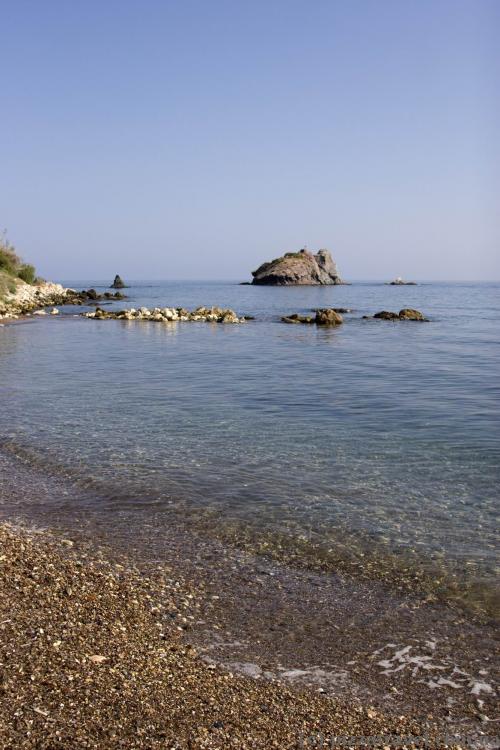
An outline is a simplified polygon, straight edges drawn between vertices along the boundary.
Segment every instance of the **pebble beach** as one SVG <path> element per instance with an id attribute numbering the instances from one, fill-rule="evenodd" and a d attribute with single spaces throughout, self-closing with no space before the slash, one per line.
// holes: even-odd
<path id="1" fill-rule="evenodd" d="M 197 594 L 169 572 L 158 570 L 154 576 L 143 576 L 139 570 L 110 560 L 81 544 L 4 524 L 0 528 L 0 657 L 1 669 L 0 742 L 1 748 L 196 748 L 397 747 L 457 748 L 461 745 L 443 743 L 431 722 L 424 730 L 409 718 L 385 716 L 372 707 L 333 699 L 310 692 L 291 690 L 280 683 L 246 678 L 202 660 L 184 636 L 183 624 L 196 610 Z"/>

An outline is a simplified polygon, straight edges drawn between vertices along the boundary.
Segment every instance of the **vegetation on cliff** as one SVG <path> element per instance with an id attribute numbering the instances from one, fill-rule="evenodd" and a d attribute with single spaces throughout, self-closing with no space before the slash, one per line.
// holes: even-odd
<path id="1" fill-rule="evenodd" d="M 8 241 L 5 231 L 0 238 L 0 298 L 10 293 L 14 293 L 16 289 L 16 280 L 19 279 L 29 284 L 33 284 L 36 277 L 36 271 L 33 265 L 27 264 L 20 258 L 16 252 L 15 247 Z"/>

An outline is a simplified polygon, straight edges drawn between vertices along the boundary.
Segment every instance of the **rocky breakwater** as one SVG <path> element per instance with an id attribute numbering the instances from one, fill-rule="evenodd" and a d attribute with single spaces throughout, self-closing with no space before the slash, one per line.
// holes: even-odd
<path id="1" fill-rule="evenodd" d="M 291 252 L 273 260 L 262 264 L 257 270 L 252 272 L 253 279 L 252 284 L 257 285 L 276 285 L 280 286 L 295 285 L 331 285 L 343 283 L 339 275 L 336 264 L 328 250 L 323 249 L 314 254 L 303 248 L 298 252 Z"/>
<path id="2" fill-rule="evenodd" d="M 161 323 L 182 322 L 205 322 L 231 324 L 243 323 L 248 319 L 243 316 L 238 316 L 233 310 L 216 307 L 199 307 L 192 311 L 181 308 L 168 307 L 149 309 L 145 307 L 118 311 L 107 311 L 98 307 L 95 311 L 83 313 L 84 317 L 97 320 L 112 320 L 144 321 Z"/>
<path id="3" fill-rule="evenodd" d="M 281 318 L 283 322 L 291 324 L 314 324 L 322 326 L 336 326 L 343 323 L 343 319 L 339 312 L 333 308 L 317 309 L 315 316 L 302 316 L 296 313 Z"/>

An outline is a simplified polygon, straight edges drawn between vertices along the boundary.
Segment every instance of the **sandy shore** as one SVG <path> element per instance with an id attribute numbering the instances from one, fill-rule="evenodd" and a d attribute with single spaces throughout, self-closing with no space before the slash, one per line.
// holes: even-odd
<path id="1" fill-rule="evenodd" d="M 0 662 L 1 666 L 0 747 L 5 748 L 250 748 L 339 747 L 461 747 L 435 738 L 432 727 L 421 727 L 407 717 L 386 717 L 373 707 L 326 697 L 317 693 L 290 689 L 278 682 L 245 678 L 203 661 L 186 639 L 184 630 L 199 606 L 197 593 L 165 568 L 146 576 L 137 569 L 107 559 L 84 544 L 18 529 L 5 524 L 0 527 Z M 428 737 L 427 744 L 409 737 Z"/>

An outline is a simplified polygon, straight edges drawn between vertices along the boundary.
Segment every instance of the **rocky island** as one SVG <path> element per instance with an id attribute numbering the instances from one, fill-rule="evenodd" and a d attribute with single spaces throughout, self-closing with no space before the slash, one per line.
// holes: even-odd
<path id="1" fill-rule="evenodd" d="M 281 286 L 294 285 L 331 285 L 343 283 L 339 275 L 336 264 L 328 250 L 322 248 L 315 255 L 305 248 L 297 252 L 289 252 L 278 258 L 264 263 L 252 273 L 253 278 L 252 285 L 277 285 Z"/>

